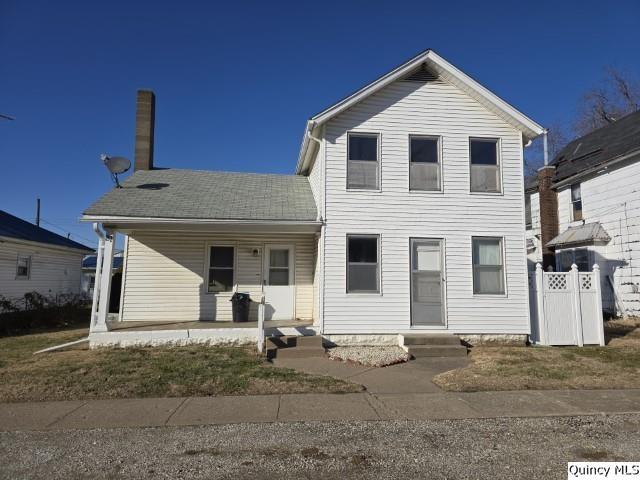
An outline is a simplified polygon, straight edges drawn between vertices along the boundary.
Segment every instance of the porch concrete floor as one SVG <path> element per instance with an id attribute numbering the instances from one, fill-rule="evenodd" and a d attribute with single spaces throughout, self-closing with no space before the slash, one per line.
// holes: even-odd
<path id="1" fill-rule="evenodd" d="M 237 322 L 195 321 L 193 322 L 114 322 L 109 325 L 110 331 L 144 331 L 167 330 L 183 330 L 206 329 L 258 328 L 258 322 Z M 285 320 L 269 320 L 264 322 L 265 328 L 298 327 L 309 327 L 313 326 L 313 321 Z"/>

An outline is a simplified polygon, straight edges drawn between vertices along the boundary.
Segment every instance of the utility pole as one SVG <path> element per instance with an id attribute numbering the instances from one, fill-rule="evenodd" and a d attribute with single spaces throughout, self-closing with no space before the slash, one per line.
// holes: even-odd
<path id="1" fill-rule="evenodd" d="M 41 202 L 40 198 L 37 198 L 36 209 L 36 217 L 35 222 L 36 226 L 40 227 L 40 218 Z"/>

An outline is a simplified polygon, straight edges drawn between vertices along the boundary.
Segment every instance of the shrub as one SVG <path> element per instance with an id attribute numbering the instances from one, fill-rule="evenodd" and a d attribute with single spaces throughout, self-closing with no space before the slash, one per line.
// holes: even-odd
<path id="1" fill-rule="evenodd" d="M 57 329 L 72 326 L 88 325 L 90 314 L 90 298 L 85 294 L 62 294 L 54 296 L 46 296 L 36 292 L 30 292 L 18 299 L 10 299 L 0 295 L 0 336 L 5 336 L 23 333 L 34 330 L 44 330 Z"/>

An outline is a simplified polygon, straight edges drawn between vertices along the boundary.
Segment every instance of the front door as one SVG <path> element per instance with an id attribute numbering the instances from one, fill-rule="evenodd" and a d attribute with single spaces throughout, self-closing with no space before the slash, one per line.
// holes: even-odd
<path id="1" fill-rule="evenodd" d="M 294 250 L 292 246 L 267 246 L 265 250 L 265 258 L 263 287 L 265 298 L 265 320 L 294 320 Z"/>
<path id="2" fill-rule="evenodd" d="M 442 240 L 436 239 L 412 239 L 410 243 L 411 253 L 411 320 L 412 326 L 427 326 L 440 327 L 445 326 L 445 314 L 443 288 L 444 273 Z"/>

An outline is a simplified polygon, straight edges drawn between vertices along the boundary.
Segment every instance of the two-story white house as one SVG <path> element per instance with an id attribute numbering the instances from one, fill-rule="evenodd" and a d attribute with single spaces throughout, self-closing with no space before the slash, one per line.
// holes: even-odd
<path id="1" fill-rule="evenodd" d="M 545 267 L 560 271 L 568 271 L 574 262 L 580 271 L 589 271 L 596 263 L 600 266 L 603 297 L 603 308 L 613 314 L 640 315 L 640 221 L 640 112 L 635 112 L 573 141 L 563 148 L 548 166 L 541 169 L 537 177 L 527 182 L 526 191 L 528 255 L 530 269 L 538 262 L 543 262 Z"/>
<path id="2" fill-rule="evenodd" d="M 83 220 L 93 222 L 104 249 L 103 290 L 107 290 L 114 235 L 126 235 L 119 322 L 109 324 L 98 297 L 91 341 L 125 344 L 129 341 L 161 341 L 162 337 L 180 341 L 231 341 L 232 335 L 256 338 L 245 325 L 231 324 L 231 295 L 237 290 L 265 300 L 266 323 L 282 333 L 289 329 L 319 334 L 332 343 L 396 343 L 399 334 L 422 332 L 497 336 L 524 341 L 530 331 L 524 219 L 523 148 L 544 129 L 434 52 L 428 49 L 307 121 L 295 175 L 270 175 L 153 168 L 153 113 L 156 104 L 152 92 L 138 92 L 135 173 L 120 187 L 109 192 L 84 212 Z M 249 319 L 255 322 L 259 309 L 253 304 Z M 161 333 L 152 325 L 165 324 Z"/>

